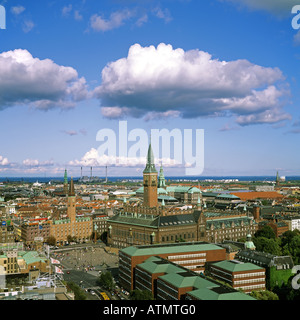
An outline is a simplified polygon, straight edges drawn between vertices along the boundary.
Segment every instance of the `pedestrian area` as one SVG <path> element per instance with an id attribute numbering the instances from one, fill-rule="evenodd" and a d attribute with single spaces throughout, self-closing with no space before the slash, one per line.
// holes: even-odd
<path id="1" fill-rule="evenodd" d="M 95 248 L 89 247 L 86 248 L 74 249 L 73 250 L 65 251 L 59 253 L 55 253 L 51 256 L 59 261 L 61 266 L 66 269 L 82 270 L 87 271 L 91 271 L 102 270 L 108 268 L 113 268 L 118 267 L 118 250 L 113 248 L 105 247 L 106 248 L 98 247 Z"/>

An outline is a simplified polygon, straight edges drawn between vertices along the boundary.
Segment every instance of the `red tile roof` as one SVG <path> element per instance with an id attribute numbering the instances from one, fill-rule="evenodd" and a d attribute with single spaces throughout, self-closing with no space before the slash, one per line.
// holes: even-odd
<path id="1" fill-rule="evenodd" d="M 267 192 L 234 192 L 230 193 L 232 194 L 239 197 L 241 200 L 245 200 L 262 199 L 281 199 L 284 197 L 283 195 L 273 191 L 268 191 L 270 192 L 265 191 Z"/>

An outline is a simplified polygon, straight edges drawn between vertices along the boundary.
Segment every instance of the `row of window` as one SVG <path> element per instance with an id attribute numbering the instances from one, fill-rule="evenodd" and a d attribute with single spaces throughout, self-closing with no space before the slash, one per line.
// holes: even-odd
<path id="1" fill-rule="evenodd" d="M 213 232 L 207 232 L 208 237 L 209 235 L 214 236 L 217 238 L 219 236 L 221 238 L 223 237 L 221 236 L 228 235 L 234 237 L 235 235 L 235 237 L 239 236 L 237 237 L 245 236 L 249 233 L 247 232 L 249 231 L 245 230 L 242 232 L 238 232 L 231 230 L 225 230 L 227 231 Z"/>
<path id="2" fill-rule="evenodd" d="M 192 270 L 192 269 L 196 269 L 201 268 L 201 270 L 195 270 L 193 271 L 199 273 L 203 271 L 204 266 L 202 265 L 191 265 L 189 266 L 183 266 L 186 268 Z"/>
<path id="3" fill-rule="evenodd" d="M 159 280 L 158 279 L 157 288 L 157 298 L 159 299 L 168 300 L 172 300 L 177 299 L 178 293 L 175 289 L 168 286 L 163 282 Z"/>
<path id="4" fill-rule="evenodd" d="M 180 265 L 184 265 L 188 263 L 205 263 L 206 261 L 206 259 L 195 259 L 191 260 L 181 260 L 179 261 L 175 260 L 177 261 L 173 260 L 172 262 L 173 262 Z"/>
<path id="5" fill-rule="evenodd" d="M 234 281 L 234 285 L 239 284 L 249 283 L 264 282 L 265 280 L 265 278 L 254 278 L 256 279 L 252 279 L 242 280 Z"/>
<path id="6" fill-rule="evenodd" d="M 168 259 L 171 260 L 181 258 L 190 258 L 205 257 L 206 255 L 206 253 L 198 253 L 196 254 L 184 254 L 180 255 L 168 256 Z"/>
<path id="7" fill-rule="evenodd" d="M 239 288 L 243 290 L 247 290 L 260 289 L 260 288 L 264 289 L 265 287 L 265 285 L 263 284 L 259 284 L 257 285 L 245 286 L 241 286 L 235 287 L 235 289 L 239 289 Z"/>
<path id="8" fill-rule="evenodd" d="M 144 284 L 142 283 L 138 280 L 135 281 L 136 285 L 136 288 L 140 290 L 151 290 L 151 288 L 150 288 Z"/>
<path id="9" fill-rule="evenodd" d="M 240 274 L 236 274 L 235 273 L 234 278 L 244 278 L 249 277 L 264 276 L 265 274 L 265 272 L 256 272 L 252 273 Z"/>
<path id="10" fill-rule="evenodd" d="M 140 269 L 136 269 L 136 277 L 142 277 L 143 279 L 147 279 L 145 280 L 151 281 L 151 277 L 148 273 L 143 271 Z"/>
<path id="11" fill-rule="evenodd" d="M 173 235 L 169 236 L 162 236 L 161 238 L 161 242 L 165 242 L 172 241 L 180 239 L 194 239 L 194 233 L 185 233 L 183 234 L 178 234 L 174 236 Z"/>

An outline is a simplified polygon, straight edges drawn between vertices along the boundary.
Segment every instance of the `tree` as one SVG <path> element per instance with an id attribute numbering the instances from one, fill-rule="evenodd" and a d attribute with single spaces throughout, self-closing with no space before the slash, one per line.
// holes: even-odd
<path id="1" fill-rule="evenodd" d="M 140 290 L 136 289 L 130 292 L 130 299 L 133 300 L 154 300 L 151 292 L 147 290 Z"/>
<path id="2" fill-rule="evenodd" d="M 46 243 L 47 241 L 47 244 L 52 246 L 56 245 L 56 238 L 54 236 L 50 236 L 48 237 Z"/>
<path id="3" fill-rule="evenodd" d="M 297 229 L 293 231 L 286 231 L 281 237 L 281 246 L 283 254 L 288 255 L 292 257 L 295 264 L 299 264 L 300 262 L 300 233 Z"/>
<path id="4" fill-rule="evenodd" d="M 257 230 L 255 234 L 253 235 L 257 238 L 260 237 L 264 237 L 270 239 L 275 239 L 276 237 L 276 235 L 272 228 L 269 226 L 267 225 L 265 226 L 261 229 Z"/>
<path id="5" fill-rule="evenodd" d="M 74 237 L 70 235 L 67 236 L 67 240 L 70 244 L 70 242 L 75 242 L 76 241 L 76 237 Z"/>
<path id="6" fill-rule="evenodd" d="M 253 238 L 253 241 L 257 251 L 259 251 L 269 253 L 275 255 L 281 255 L 281 248 L 277 239 L 271 239 L 263 237 L 255 237 L 257 238 Z"/>
<path id="7" fill-rule="evenodd" d="M 74 292 L 75 300 L 86 300 L 87 297 L 86 296 L 83 290 L 77 285 L 73 282 L 67 282 L 67 286 Z"/>
<path id="8" fill-rule="evenodd" d="M 290 246 L 293 259 L 295 264 L 299 264 L 300 262 L 300 236 L 295 236 L 292 240 Z"/>
<path id="9" fill-rule="evenodd" d="M 278 295 L 270 291 L 266 290 L 267 291 L 253 291 L 249 294 L 253 297 L 259 300 L 279 300 Z"/>
<path id="10" fill-rule="evenodd" d="M 97 284 L 104 287 L 105 289 L 112 290 L 114 286 L 114 281 L 111 272 L 107 271 L 108 272 L 102 272 L 98 279 L 97 280 Z"/>
<path id="11" fill-rule="evenodd" d="M 294 230 L 294 231 L 289 230 L 285 232 L 284 232 L 281 237 L 282 245 L 283 246 L 287 245 L 289 246 L 293 238 L 299 234 L 299 232 L 298 230 Z M 297 231 L 298 231 L 298 232 L 294 232 Z"/>

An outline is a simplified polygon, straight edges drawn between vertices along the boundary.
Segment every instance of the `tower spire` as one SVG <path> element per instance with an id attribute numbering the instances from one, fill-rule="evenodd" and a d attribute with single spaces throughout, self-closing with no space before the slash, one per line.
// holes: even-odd
<path id="1" fill-rule="evenodd" d="M 158 200 L 157 195 L 157 173 L 154 162 L 154 156 L 150 140 L 149 149 L 148 147 L 147 161 L 146 166 L 143 172 L 144 188 L 144 203 L 143 201 L 144 206 L 149 207 L 157 207 Z"/>
<path id="2" fill-rule="evenodd" d="M 70 185 L 69 190 L 68 196 L 75 196 L 75 192 L 73 180 L 73 177 L 71 177 Z"/>
<path id="3" fill-rule="evenodd" d="M 279 179 L 280 181 L 279 177 L 279 174 L 277 170 L 276 180 L 276 184 L 278 187 L 279 184 Z"/>
<path id="4" fill-rule="evenodd" d="M 67 169 L 65 169 L 64 178 L 64 188 L 63 186 L 64 194 L 67 195 L 68 193 L 68 180 L 67 173 Z"/>
<path id="5" fill-rule="evenodd" d="M 68 182 L 67 173 L 67 169 L 65 169 L 64 178 L 64 184 L 67 184 Z"/>
<path id="6" fill-rule="evenodd" d="M 162 163 L 161 161 L 160 171 L 158 181 L 158 187 L 161 188 L 165 188 L 166 186 L 164 174 Z"/>
<path id="7" fill-rule="evenodd" d="M 149 172 L 147 173 L 153 172 L 157 173 L 155 166 L 154 160 L 154 156 L 151 144 L 151 136 L 150 138 L 150 142 L 147 155 L 147 160 L 146 167 L 144 171 L 144 173 Z"/>

